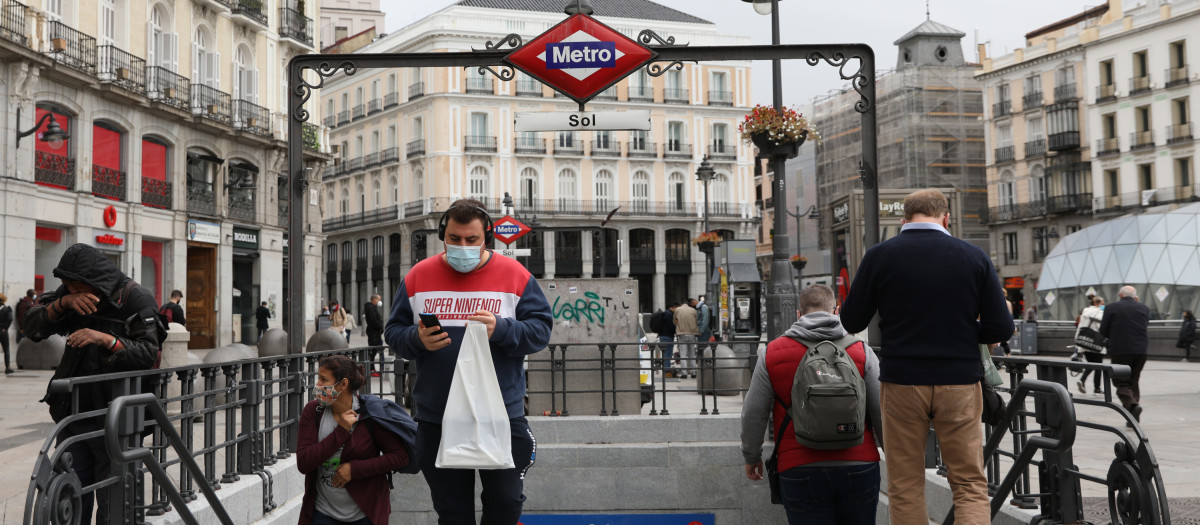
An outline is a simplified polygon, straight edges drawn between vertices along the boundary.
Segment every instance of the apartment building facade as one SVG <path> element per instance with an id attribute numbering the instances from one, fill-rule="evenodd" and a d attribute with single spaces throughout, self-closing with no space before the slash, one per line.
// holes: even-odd
<path id="1" fill-rule="evenodd" d="M 331 79 L 321 92 L 323 115 L 341 159 L 324 177 L 325 278 L 323 300 L 336 299 L 345 304 L 360 305 L 374 292 L 384 296 L 387 307 L 408 267 L 441 251 L 435 228 L 439 216 L 455 198 L 472 197 L 483 201 L 496 219 L 510 212 L 535 230 L 511 246 L 532 252 L 519 258 L 537 278 L 630 277 L 639 280 L 639 306 L 643 312 L 703 293 L 705 259 L 691 240 L 703 230 L 704 188 L 694 173 L 706 154 L 717 173 L 709 186 L 711 227 L 728 238 L 753 238 L 759 213 L 754 206 L 751 150 L 737 141 L 736 127 L 749 105 L 749 63 L 690 64 L 655 79 L 642 70 L 608 89 L 588 104 L 589 111 L 650 110 L 652 131 L 517 133 L 513 126 L 517 112 L 575 111 L 578 105 L 521 73 L 507 82 L 473 69 L 445 68 L 362 71 L 353 76 Z M 544 11 L 480 7 L 488 2 L 465 0 L 381 39 L 358 52 L 465 52 L 513 32 L 529 40 L 565 18 L 558 6 Z M 720 34 L 714 24 L 649 2 L 631 2 L 619 18 L 606 16 L 604 4 L 596 3 L 596 18 L 630 37 L 647 28 L 696 45 L 747 44 L 748 38 Z"/>
<path id="2" fill-rule="evenodd" d="M 0 216 L 4 292 L 21 297 L 26 289 L 53 290 L 60 283 L 51 273 L 67 246 L 81 242 L 95 245 L 127 274 L 152 290 L 161 303 L 173 289 L 183 290 L 192 348 L 210 348 L 234 342 L 254 342 L 253 309 L 260 300 L 269 300 L 277 313 L 271 324 L 279 326 L 285 309 L 287 244 L 283 217 L 289 202 L 284 175 L 286 100 L 285 64 L 292 56 L 315 50 L 312 28 L 315 4 L 302 13 L 290 2 L 241 2 L 237 0 L 158 0 L 135 5 L 119 1 L 38 0 L 29 4 L 4 0 L 0 19 L 1 93 L 7 100 L 2 127 L 8 140 L 0 149 L 9 176 L 0 181 L 5 203 Z M 321 128 L 306 126 L 307 159 L 320 164 Z M 319 240 L 306 254 L 319 269 Z"/>

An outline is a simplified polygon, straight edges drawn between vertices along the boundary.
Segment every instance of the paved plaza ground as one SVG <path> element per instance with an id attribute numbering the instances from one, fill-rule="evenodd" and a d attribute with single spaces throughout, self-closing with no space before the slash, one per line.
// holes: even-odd
<path id="1" fill-rule="evenodd" d="M 1200 464 L 1196 451 L 1200 441 L 1200 363 L 1153 361 L 1147 364 L 1142 383 L 1144 413 L 1141 420 L 1158 458 L 1173 512 L 1173 523 L 1200 523 Z M 0 524 L 21 523 L 29 480 L 37 453 L 53 426 L 44 404 L 39 403 L 51 374 L 47 371 L 19 371 L 0 379 L 0 466 Z M 1075 461 L 1085 473 L 1103 477 L 1112 456 L 1113 438 L 1098 431 L 1081 429 L 1075 445 Z M 695 380 L 677 380 L 667 379 L 669 417 L 691 416 L 701 413 L 701 397 L 695 394 Z M 1084 482 L 1083 492 L 1088 504 L 1088 520 L 1103 522 L 1099 514 L 1106 505 L 1105 494 L 1098 485 Z M 1079 411 L 1079 418 L 1120 426 L 1121 422 L 1113 412 L 1084 406 Z M 718 404 L 721 415 L 738 414 L 741 409 L 741 396 L 721 396 Z M 705 404 L 711 413 L 712 401 L 710 396 Z"/>

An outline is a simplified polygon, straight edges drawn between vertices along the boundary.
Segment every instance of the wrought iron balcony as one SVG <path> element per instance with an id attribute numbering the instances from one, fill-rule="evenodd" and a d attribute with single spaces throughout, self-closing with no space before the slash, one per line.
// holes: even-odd
<path id="1" fill-rule="evenodd" d="M 75 190 L 75 159 L 42 151 L 35 151 L 35 182 L 40 185 L 48 186 L 68 190 Z"/>
<path id="2" fill-rule="evenodd" d="M 621 152 L 620 143 L 611 139 L 605 140 L 595 140 L 591 141 L 591 156 L 614 157 L 621 157 Z"/>
<path id="3" fill-rule="evenodd" d="M 399 160 L 399 147 L 390 147 L 383 150 L 380 155 L 380 162 L 384 164 L 391 162 L 395 162 Z"/>
<path id="4" fill-rule="evenodd" d="M 191 106 L 192 114 L 226 124 L 230 124 L 231 114 L 231 96 L 212 87 L 202 84 L 191 84 Z"/>
<path id="5" fill-rule="evenodd" d="M 421 216 L 426 213 L 426 200 L 418 200 L 416 201 L 409 201 L 404 204 L 404 216 L 405 218 Z"/>
<path id="6" fill-rule="evenodd" d="M 1029 92 L 1024 94 L 1022 99 L 1023 111 L 1028 111 L 1041 108 L 1043 104 L 1043 95 L 1041 91 L 1034 92 Z"/>
<path id="7" fill-rule="evenodd" d="M 426 150 L 425 141 L 423 140 L 415 140 L 406 144 L 406 158 L 411 158 L 425 155 Z"/>
<path id="8" fill-rule="evenodd" d="M 364 159 L 360 156 L 350 160 L 345 163 L 345 172 L 350 173 L 358 171 L 363 169 L 364 163 Z"/>
<path id="9" fill-rule="evenodd" d="M 1155 147 L 1155 143 L 1152 129 L 1144 131 L 1131 132 L 1130 137 L 1130 151 L 1136 151 L 1146 149 L 1151 149 Z"/>
<path id="10" fill-rule="evenodd" d="M 239 15 L 243 16 L 249 20 L 265 26 L 267 25 L 267 17 L 264 9 L 263 0 L 232 0 L 231 7 L 232 13 L 235 17 Z"/>
<path id="11" fill-rule="evenodd" d="M 996 118 L 1006 116 L 1012 113 L 1011 108 L 1011 100 L 1002 100 L 998 102 L 993 104 L 993 118 Z"/>
<path id="12" fill-rule="evenodd" d="M 399 209 L 394 205 L 389 207 L 335 217 L 324 221 L 322 225 L 323 231 L 328 232 L 394 221 L 399 220 Z M 359 268 L 365 268 L 365 258 L 359 258 Z"/>
<path id="13" fill-rule="evenodd" d="M 1177 186 L 1170 190 L 1170 195 L 1175 202 L 1183 202 L 1200 200 L 1197 195 L 1198 185 L 1194 183 L 1193 185 Z"/>
<path id="14" fill-rule="evenodd" d="M 541 84 L 522 80 L 517 82 L 516 87 L 516 96 L 533 97 L 543 97 L 543 92 Z"/>
<path id="15" fill-rule="evenodd" d="M 366 116 L 365 107 L 363 104 L 359 104 L 352 107 L 352 116 L 353 120 L 357 120 L 362 118 Z"/>
<path id="16" fill-rule="evenodd" d="M 374 114 L 382 111 L 382 103 L 381 99 L 376 98 L 368 102 L 368 115 Z"/>
<path id="17" fill-rule="evenodd" d="M 253 190 L 248 190 L 242 195 L 231 193 L 228 204 L 229 210 L 229 218 L 232 220 L 238 220 L 250 223 L 257 222 L 256 217 L 256 199 L 255 201 Z"/>
<path id="18" fill-rule="evenodd" d="M 465 135 L 464 138 L 464 150 L 467 152 L 488 152 L 493 153 L 497 151 L 497 138 L 494 136 Z"/>
<path id="19" fill-rule="evenodd" d="M 1115 84 L 1106 84 L 1104 85 L 1097 86 L 1096 103 L 1098 104 L 1113 101 L 1117 99 Z"/>
<path id="20" fill-rule="evenodd" d="M 595 101 L 614 101 L 618 100 L 618 99 L 615 87 L 611 87 L 596 95 L 592 100 Z"/>
<path id="21" fill-rule="evenodd" d="M 1046 139 L 1042 138 L 1029 141 L 1027 141 L 1024 146 L 1024 156 L 1027 158 L 1044 155 L 1046 152 Z"/>
<path id="22" fill-rule="evenodd" d="M 187 212 L 201 214 L 212 216 L 216 216 L 216 206 L 215 195 L 211 185 L 206 185 L 195 187 L 189 185 L 187 193 Z"/>
<path id="23" fill-rule="evenodd" d="M 628 93 L 628 102 L 654 102 L 654 95 L 652 87 L 646 86 L 630 86 Z"/>
<path id="24" fill-rule="evenodd" d="M 326 127 L 331 128 L 336 127 L 336 115 L 325 116 L 323 122 Z"/>
<path id="25" fill-rule="evenodd" d="M 570 140 L 556 139 L 554 141 L 554 155 L 583 155 L 584 151 L 583 145 L 583 141 L 577 138 L 572 137 Z"/>
<path id="26" fill-rule="evenodd" d="M 423 82 L 416 82 L 409 85 L 408 90 L 408 99 L 410 100 L 422 97 L 425 93 L 425 86 Z"/>
<path id="27" fill-rule="evenodd" d="M 1118 154 L 1120 152 L 1119 141 L 1117 137 L 1098 139 L 1095 150 L 1095 156 L 1102 156 Z"/>
<path id="28" fill-rule="evenodd" d="M 271 136 L 271 131 L 269 118 L 270 114 L 268 109 L 245 100 L 236 100 L 233 106 L 233 121 L 234 127 L 252 133 L 263 136 Z"/>
<path id="29" fill-rule="evenodd" d="M 168 182 L 143 176 L 142 181 L 141 201 L 144 206 L 165 209 L 171 209 L 172 200 L 171 197 L 172 184 Z"/>
<path id="30" fill-rule="evenodd" d="M 15 0 L 3 0 L 3 4 L 0 7 L 0 38 L 10 41 L 22 46 L 28 46 L 28 40 L 25 14 L 28 7 L 22 3 Z"/>
<path id="31" fill-rule="evenodd" d="M 389 93 L 384 97 L 383 108 L 386 109 L 400 105 L 399 104 L 399 94 L 394 92 L 393 93 Z"/>
<path id="32" fill-rule="evenodd" d="M 280 36 L 286 39 L 290 39 L 301 44 L 306 47 L 311 47 L 314 45 L 313 34 L 313 20 L 307 17 L 301 12 L 290 8 L 284 7 L 280 9 L 279 30 Z"/>
<path id="33" fill-rule="evenodd" d="M 1184 64 L 1184 66 L 1172 68 L 1167 68 L 1164 75 L 1166 79 L 1165 87 L 1168 88 L 1181 85 L 1186 85 L 1190 82 L 1188 66 Z"/>
<path id="34" fill-rule="evenodd" d="M 1015 146 L 1003 146 L 995 149 L 994 151 L 995 163 L 1010 162 L 1014 160 L 1015 156 Z"/>
<path id="35" fill-rule="evenodd" d="M 147 93 L 149 99 L 184 110 L 190 109 L 191 91 L 190 80 L 163 67 L 146 67 Z"/>
<path id="36" fill-rule="evenodd" d="M 1130 83 L 1130 96 L 1132 96 L 1151 91 L 1152 87 L 1151 78 L 1149 74 L 1142 76 L 1137 76 L 1130 78 L 1129 85 Z"/>
<path id="37" fill-rule="evenodd" d="M 657 146 L 655 143 L 641 140 L 634 140 L 627 143 L 628 156 L 632 158 L 658 158 Z"/>
<path id="38" fill-rule="evenodd" d="M 96 39 L 69 26 L 59 21 L 51 21 L 47 23 L 47 33 L 46 40 L 49 48 L 47 52 L 54 60 L 73 68 L 89 74 L 94 74 L 96 70 L 96 56 L 97 50 Z"/>
<path id="39" fill-rule="evenodd" d="M 1017 218 L 1016 207 L 1014 204 L 1009 204 L 989 208 L 989 222 L 993 223 L 1006 222 L 1018 219 Z"/>
<path id="40" fill-rule="evenodd" d="M 532 137 L 516 137 L 514 145 L 514 153 L 520 155 L 543 155 L 547 152 L 546 144 L 546 140 L 542 138 Z"/>
<path id="41" fill-rule="evenodd" d="M 471 94 L 493 94 L 493 83 L 491 77 L 468 77 L 466 85 L 466 93 Z"/>
<path id="42" fill-rule="evenodd" d="M 690 159 L 692 156 L 692 146 L 689 144 L 683 143 L 679 141 L 668 140 L 665 144 L 664 153 L 664 158 L 669 159 Z"/>
<path id="43" fill-rule="evenodd" d="M 716 91 L 710 90 L 708 93 L 708 105 L 713 106 L 733 106 L 732 93 L 731 91 Z"/>
<path id="44" fill-rule="evenodd" d="M 343 110 L 338 113 L 337 118 L 337 123 L 339 126 L 351 122 L 350 110 Z"/>
<path id="45" fill-rule="evenodd" d="M 709 159 L 715 161 L 731 161 L 736 160 L 737 150 L 736 145 L 721 142 L 717 143 L 709 144 L 707 151 Z"/>
<path id="46" fill-rule="evenodd" d="M 1049 135 L 1049 150 L 1054 151 L 1059 151 L 1072 149 L 1076 149 L 1080 147 L 1079 131 L 1065 131 L 1067 132 L 1054 133 Z"/>
<path id="47" fill-rule="evenodd" d="M 1031 201 L 1004 205 L 993 207 L 988 210 L 988 223 L 994 223 L 1005 222 L 1040 217 L 1045 216 L 1047 209 L 1047 201 L 1040 199 Z"/>
<path id="48" fill-rule="evenodd" d="M 303 147 L 306 150 L 316 152 L 320 152 L 320 130 L 316 125 L 307 123 L 302 123 Z"/>
<path id="49" fill-rule="evenodd" d="M 98 76 L 101 82 L 114 84 L 137 93 L 145 93 L 145 78 L 146 62 L 142 59 L 111 45 L 106 45 L 98 47 Z"/>
<path id="50" fill-rule="evenodd" d="M 1071 83 L 1069 84 L 1058 85 L 1054 87 L 1055 103 L 1074 100 L 1078 98 L 1076 91 L 1076 83 Z"/>
<path id="51" fill-rule="evenodd" d="M 380 154 L 377 152 L 371 153 L 365 156 L 363 162 L 363 169 L 369 169 L 376 166 L 380 164 Z"/>
<path id="52" fill-rule="evenodd" d="M 685 88 L 666 88 L 664 91 L 664 103 L 685 104 L 689 103 L 689 91 Z"/>
<path id="53" fill-rule="evenodd" d="M 92 195 L 122 202 L 126 200 L 126 173 L 123 171 L 97 165 L 93 165 L 92 170 Z"/>
<path id="54" fill-rule="evenodd" d="M 1052 196 L 1047 199 L 1046 209 L 1047 213 L 1079 212 L 1083 213 L 1092 211 L 1092 194 L 1090 193 L 1080 193 L 1068 195 L 1064 195 Z"/>
<path id="55" fill-rule="evenodd" d="M 1174 144 L 1193 141 L 1192 123 L 1188 122 L 1186 123 L 1172 125 L 1167 127 L 1168 144 Z"/>

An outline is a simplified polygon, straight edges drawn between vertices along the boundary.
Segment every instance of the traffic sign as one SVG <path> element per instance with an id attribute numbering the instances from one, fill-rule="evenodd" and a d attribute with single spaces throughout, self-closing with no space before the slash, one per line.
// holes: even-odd
<path id="1" fill-rule="evenodd" d="M 493 223 L 493 229 L 494 237 L 507 245 L 517 240 L 532 231 L 532 229 L 511 216 L 506 216 Z"/>
<path id="2" fill-rule="evenodd" d="M 580 13 L 571 16 L 505 57 L 506 62 L 578 102 L 584 102 L 636 70 L 656 56 L 656 52 L 623 35 L 585 14 Z"/>
<path id="3" fill-rule="evenodd" d="M 551 131 L 649 130 L 651 129 L 650 110 L 635 110 L 633 111 L 584 112 L 522 112 L 515 115 L 515 131 L 520 132 Z"/>

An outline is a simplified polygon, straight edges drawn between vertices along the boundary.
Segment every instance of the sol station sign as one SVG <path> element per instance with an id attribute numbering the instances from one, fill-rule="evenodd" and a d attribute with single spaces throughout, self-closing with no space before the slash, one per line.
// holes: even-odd
<path id="1" fill-rule="evenodd" d="M 580 13 L 571 16 L 505 57 L 505 62 L 539 80 L 579 103 L 583 103 L 636 70 L 657 56 L 657 53 L 587 15 Z"/>

